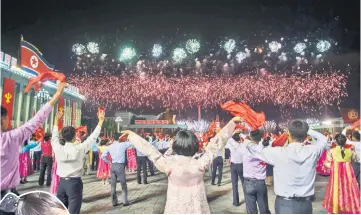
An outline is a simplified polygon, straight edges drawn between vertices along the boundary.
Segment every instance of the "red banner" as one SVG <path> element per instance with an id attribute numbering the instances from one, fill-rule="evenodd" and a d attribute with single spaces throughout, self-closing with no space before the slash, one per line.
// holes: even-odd
<path id="1" fill-rule="evenodd" d="M 11 124 L 12 116 L 13 109 L 14 97 L 15 81 L 11 79 L 7 78 L 4 77 L 4 81 L 2 97 L 2 103 L 1 105 L 7 110 L 8 114 L 9 124 L 9 128 L 11 128 Z"/>
<path id="2" fill-rule="evenodd" d="M 350 124 L 358 120 L 359 118 L 360 120 L 360 115 L 359 110 L 350 108 L 342 108 L 340 109 L 341 113 L 344 123 L 348 123 Z"/>
<path id="3" fill-rule="evenodd" d="M 72 121 L 71 122 L 73 127 L 77 126 L 75 125 L 76 123 L 76 102 L 73 101 L 72 104 Z"/>
<path id="4" fill-rule="evenodd" d="M 161 125 L 169 124 L 168 120 L 135 120 L 135 124 L 140 125 L 158 125 L 163 124 Z"/>
<path id="5" fill-rule="evenodd" d="M 64 102 L 65 102 L 63 97 L 60 97 L 58 103 L 58 112 L 63 112 L 64 114 Z M 63 127 L 64 122 L 62 118 L 58 123 L 59 132 Z"/>

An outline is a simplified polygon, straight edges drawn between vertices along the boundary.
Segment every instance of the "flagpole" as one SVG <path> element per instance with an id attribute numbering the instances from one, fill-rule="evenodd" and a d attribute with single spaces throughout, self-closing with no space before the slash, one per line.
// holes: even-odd
<path id="1" fill-rule="evenodd" d="M 20 38 L 20 46 L 18 50 L 18 57 L 19 61 L 16 63 L 19 64 L 15 66 L 21 67 L 18 65 L 22 63 L 20 63 L 21 61 L 21 43 L 23 40 L 23 36 L 21 33 Z"/>

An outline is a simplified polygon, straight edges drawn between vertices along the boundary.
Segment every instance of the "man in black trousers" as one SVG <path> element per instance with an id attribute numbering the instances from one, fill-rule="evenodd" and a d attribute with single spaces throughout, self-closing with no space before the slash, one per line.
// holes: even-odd
<path id="1" fill-rule="evenodd" d="M 144 184 L 148 184 L 147 179 L 147 156 L 137 149 L 136 150 L 136 154 L 137 154 L 136 158 L 137 164 L 137 180 L 138 184 L 141 184 L 141 171 L 143 171 L 143 182 Z M 144 138 L 148 141 L 149 141 L 149 137 Z M 154 175 L 154 172 L 153 173 Z"/>
<path id="2" fill-rule="evenodd" d="M 231 156 L 231 176 L 233 195 L 233 205 L 236 206 L 240 206 L 238 187 L 239 178 L 240 179 L 243 187 L 244 180 L 243 173 L 243 157 L 246 152 L 246 148 L 241 142 L 240 134 L 239 133 L 235 133 L 228 141 L 226 146 L 229 150 L 230 148 Z"/>
<path id="3" fill-rule="evenodd" d="M 218 186 L 221 186 L 222 174 L 223 169 L 223 165 L 222 150 L 220 150 L 217 156 L 213 161 L 212 166 L 212 185 L 215 185 L 215 181 L 217 169 L 218 167 L 218 183 L 217 181 Z"/>
<path id="4" fill-rule="evenodd" d="M 101 128 L 105 118 L 103 110 L 97 113 L 99 120 L 98 125 L 90 136 L 81 144 L 73 144 L 76 140 L 76 132 L 74 127 L 70 126 L 64 127 L 61 131 L 61 136 L 63 140 L 59 139 L 58 123 L 63 117 L 63 112 L 58 112 L 55 119 L 52 135 L 51 144 L 58 164 L 57 168 L 57 172 L 60 177 L 58 190 L 56 195 L 59 200 L 67 207 L 70 214 L 79 214 L 81 209 L 83 194 L 83 183 L 81 177 L 83 174 L 83 160 L 86 153 L 90 150 L 91 146 L 97 139 L 101 131 Z M 63 144 L 60 142 L 66 142 Z"/>
<path id="5" fill-rule="evenodd" d="M 53 162 L 52 153 L 53 155 L 52 147 L 50 141 L 50 135 L 48 134 L 46 134 L 44 138 L 44 140 L 41 144 L 42 154 L 43 152 L 43 158 L 42 158 L 40 174 L 39 179 L 39 185 L 42 186 L 43 186 L 45 177 L 45 172 L 47 172 L 47 179 L 46 186 L 50 186 L 51 184 L 52 168 Z"/>
<path id="6" fill-rule="evenodd" d="M 97 171 L 99 162 L 99 154 L 98 149 L 97 147 L 100 142 L 100 138 L 98 138 L 96 142 L 92 145 L 92 155 L 91 170 L 93 171 Z"/>

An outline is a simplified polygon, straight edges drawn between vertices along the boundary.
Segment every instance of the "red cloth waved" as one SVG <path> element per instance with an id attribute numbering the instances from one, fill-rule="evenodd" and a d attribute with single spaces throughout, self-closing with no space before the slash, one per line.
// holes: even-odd
<path id="1" fill-rule="evenodd" d="M 35 137 L 36 141 L 42 140 L 44 138 L 45 134 L 45 131 L 44 130 L 41 126 L 37 129 L 36 130 L 34 134 L 35 134 Z"/>
<path id="2" fill-rule="evenodd" d="M 214 121 L 213 120 L 208 129 L 207 135 L 207 138 L 212 137 L 213 137 L 214 131 L 216 127 L 216 122 Z M 207 141 L 208 141 L 208 139 L 204 140 Z"/>
<path id="3" fill-rule="evenodd" d="M 79 137 L 81 136 L 81 132 L 84 132 L 86 136 L 88 134 L 87 130 L 87 126 L 80 126 L 75 129 L 76 131 L 76 136 Z"/>
<path id="4" fill-rule="evenodd" d="M 64 74 L 62 73 L 50 71 L 39 74 L 38 76 L 37 76 L 33 78 L 30 78 L 26 87 L 24 91 L 26 93 L 30 91 L 33 86 L 34 86 L 34 90 L 37 91 L 39 90 L 43 82 L 45 82 L 51 80 L 55 81 L 58 80 L 62 82 L 66 82 L 66 78 Z"/>
<path id="5" fill-rule="evenodd" d="M 233 101 L 229 101 L 222 105 L 221 104 L 221 108 L 229 112 L 231 112 L 231 114 L 235 116 L 239 116 L 243 117 L 245 122 L 250 126 L 252 130 L 255 130 L 261 127 L 265 122 L 265 116 L 263 112 L 259 113 L 256 112 L 247 105 L 243 103 L 237 103 Z"/>
<path id="6" fill-rule="evenodd" d="M 287 142 L 288 138 L 288 133 L 286 132 L 284 133 L 275 140 L 272 143 L 272 147 L 280 147 L 285 146 L 283 145 Z"/>

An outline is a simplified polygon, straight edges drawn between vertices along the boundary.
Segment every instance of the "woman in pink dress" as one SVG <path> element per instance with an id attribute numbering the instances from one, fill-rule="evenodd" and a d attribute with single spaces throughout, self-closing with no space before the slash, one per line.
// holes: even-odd
<path id="1" fill-rule="evenodd" d="M 55 156 L 53 156 L 53 160 L 52 173 L 52 179 L 51 184 L 50 191 L 52 194 L 56 194 L 58 190 L 59 180 L 60 182 L 60 177 L 56 174 L 57 168 L 57 163 L 55 159 Z"/>
<path id="2" fill-rule="evenodd" d="M 21 180 L 20 183 L 23 184 L 27 183 L 27 176 L 34 174 L 34 171 L 32 165 L 32 161 L 30 157 L 30 149 L 34 148 L 39 145 L 35 143 L 29 144 L 28 143 L 27 139 L 24 143 L 24 144 L 20 150 L 21 150 L 21 153 L 19 155 L 19 168 Z"/>
<path id="3" fill-rule="evenodd" d="M 105 140 L 101 140 L 100 145 L 101 146 L 97 147 L 99 151 L 99 163 L 97 172 L 96 177 L 103 180 L 101 182 L 105 185 L 107 180 L 110 178 L 110 164 L 107 163 L 101 158 L 102 154 L 107 148 L 106 144 L 108 143 L 108 140 L 104 139 Z M 106 158 L 110 160 L 110 157 Z"/>
<path id="4" fill-rule="evenodd" d="M 327 156 L 327 152 L 330 150 L 326 148 L 327 149 L 324 149 L 317 163 L 316 170 L 317 174 L 324 176 L 330 176 L 331 170 L 331 169 L 326 166 L 325 165 L 326 158 Z M 328 147 L 332 144 L 330 144 L 332 141 L 332 137 L 328 142 Z"/>
<path id="5" fill-rule="evenodd" d="M 186 130 L 182 130 L 178 132 L 172 144 L 173 153 L 169 156 L 165 156 L 158 151 L 153 145 L 132 131 L 122 131 L 123 135 L 128 135 L 129 142 L 149 157 L 159 171 L 165 173 L 168 177 L 168 183 L 167 198 L 164 213 L 167 214 L 174 214 L 178 213 L 187 214 L 195 214 L 210 213 L 210 209 L 207 200 L 206 191 L 203 177 L 213 160 L 218 155 L 220 149 L 223 149 L 227 141 L 232 135 L 236 124 L 235 122 L 241 121 L 241 117 L 235 117 L 215 136 L 208 145 L 203 156 L 197 159 L 192 157 L 199 151 L 199 143 L 197 137 L 191 132 Z"/>

